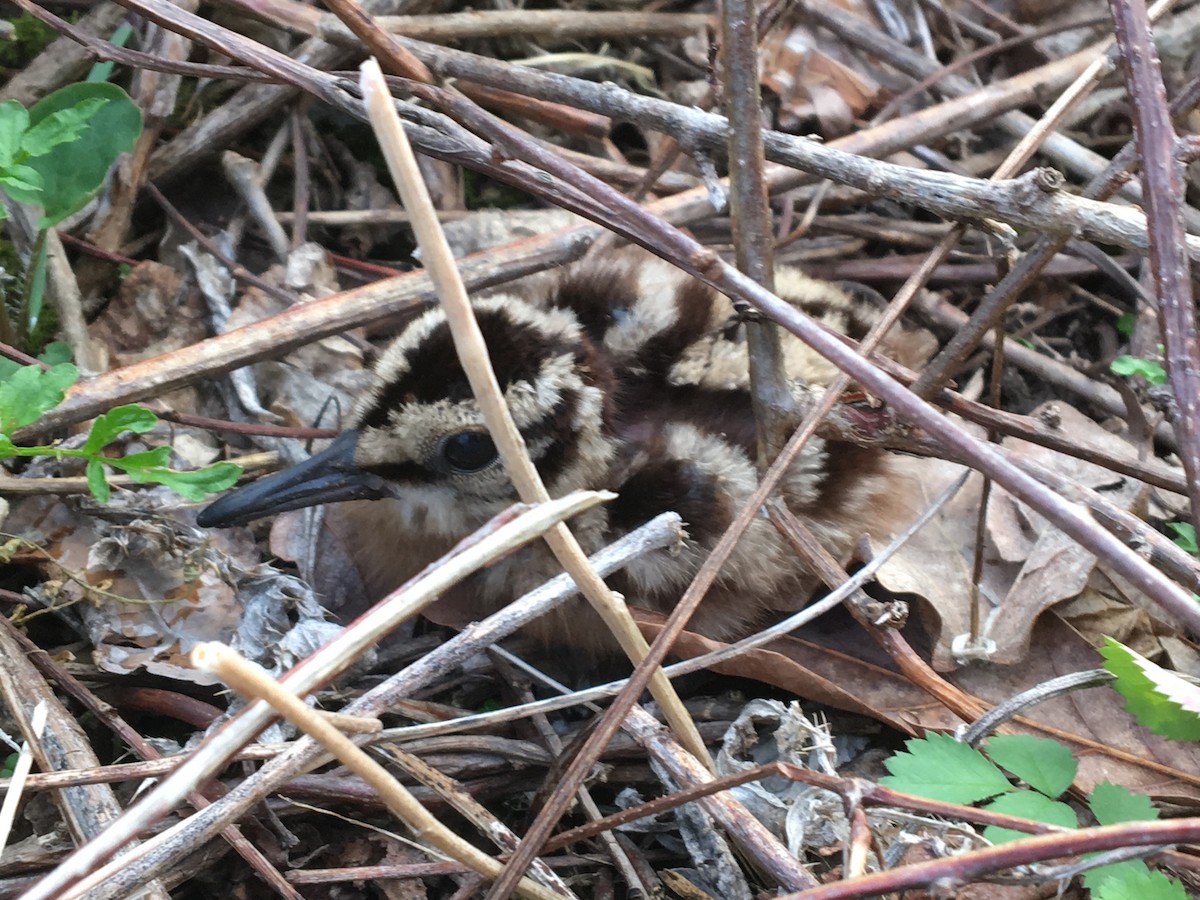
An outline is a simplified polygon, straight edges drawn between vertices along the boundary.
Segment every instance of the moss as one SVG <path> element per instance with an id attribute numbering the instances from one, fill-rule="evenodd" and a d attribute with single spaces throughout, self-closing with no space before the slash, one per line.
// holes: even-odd
<path id="1" fill-rule="evenodd" d="M 532 205 L 530 196 L 524 192 L 505 183 L 496 181 L 486 176 L 469 169 L 463 169 L 465 206 L 469 209 L 501 209 L 528 208 Z"/>
<path id="2" fill-rule="evenodd" d="M 15 69 L 23 68 L 56 37 L 56 31 L 27 13 L 22 13 L 11 21 L 14 28 L 14 38 L 10 41 L 0 42 L 0 66 Z"/>

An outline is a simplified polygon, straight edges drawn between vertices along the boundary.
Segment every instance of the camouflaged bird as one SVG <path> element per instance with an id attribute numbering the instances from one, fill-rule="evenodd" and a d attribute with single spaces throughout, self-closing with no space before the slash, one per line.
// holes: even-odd
<path id="1" fill-rule="evenodd" d="M 619 498 L 576 517 L 570 524 L 586 551 L 594 551 L 664 511 L 677 511 L 689 533 L 682 549 L 644 555 L 608 580 L 633 605 L 668 613 L 756 484 L 754 429 L 743 326 L 726 297 L 643 251 L 626 250 L 532 279 L 522 289 L 472 301 L 504 397 L 551 497 L 579 489 L 613 489 Z M 356 564 L 373 594 L 390 591 L 517 499 L 459 363 L 444 313 L 436 307 L 415 318 L 379 358 L 371 390 L 355 406 L 354 426 L 312 459 L 236 490 L 202 511 L 201 526 L 228 526 L 291 509 L 339 500 L 357 500 L 346 516 Z M 787 471 L 780 493 L 835 557 L 844 559 L 860 534 L 884 537 L 907 511 L 893 458 L 882 450 L 813 438 Z M 765 517 L 755 518 L 691 622 L 692 629 L 719 640 L 743 636 L 777 613 L 801 608 L 819 584 Z M 481 618 L 560 572 L 545 544 L 537 542 L 495 563 L 454 590 L 454 601 Z M 876 308 L 825 282 L 782 267 L 776 274 L 777 294 L 851 339 L 862 338 L 879 316 Z M 595 649 L 614 646 L 583 600 L 574 600 L 527 629 L 545 643 Z M 783 335 L 788 377 L 817 387 L 831 381 L 838 370 L 795 337 Z M 896 327 L 880 351 L 908 367 L 923 363 L 934 345 L 929 333 Z"/>

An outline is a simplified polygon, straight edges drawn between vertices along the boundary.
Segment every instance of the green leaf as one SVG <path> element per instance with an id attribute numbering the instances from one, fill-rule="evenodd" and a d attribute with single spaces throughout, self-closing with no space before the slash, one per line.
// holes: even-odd
<path id="1" fill-rule="evenodd" d="M 1200 554 L 1200 545 L 1198 545 L 1195 528 L 1192 524 L 1184 522 L 1170 522 L 1165 527 L 1174 534 L 1173 542 L 1186 552 L 1193 554 Z"/>
<path id="2" fill-rule="evenodd" d="M 52 367 L 64 363 L 71 363 L 71 353 L 69 345 L 60 341 L 54 341 L 47 345 L 41 354 L 37 357 L 40 362 Z M 7 380 L 23 365 L 19 362 L 0 356 L 0 382 Z"/>
<path id="3" fill-rule="evenodd" d="M 946 735 L 931 733 L 924 738 L 910 740 L 905 743 L 906 752 L 897 753 L 885 761 L 885 766 L 891 774 L 880 779 L 880 783 L 890 788 L 938 800 L 968 804 L 1014 789 L 1002 772 L 977 750 Z"/>
<path id="4" fill-rule="evenodd" d="M 1126 788 L 1106 781 L 1096 785 L 1088 799 L 1088 805 L 1100 826 L 1133 821 L 1151 821 L 1159 818 L 1159 811 L 1146 795 L 1130 791 Z"/>
<path id="5" fill-rule="evenodd" d="M 51 366 L 71 362 L 72 356 L 70 345 L 62 341 L 51 341 L 38 356 L 39 361 Z"/>
<path id="6" fill-rule="evenodd" d="M 169 464 L 170 448 L 165 446 L 162 446 L 120 457 L 105 458 L 105 463 L 128 473 L 132 478 L 136 471 L 160 467 L 165 467 Z"/>
<path id="7" fill-rule="evenodd" d="M 88 461 L 86 468 L 86 477 L 89 490 L 94 497 L 101 503 L 107 503 L 110 498 L 111 490 L 106 478 L 104 467 L 99 458 L 93 458 Z"/>
<path id="8" fill-rule="evenodd" d="M 1138 866 L 1121 865 L 1120 871 L 1102 881 L 1098 887 L 1093 889 L 1094 900 L 1187 900 L 1187 895 L 1182 884 L 1157 871 L 1150 870 L 1143 863 Z"/>
<path id="9" fill-rule="evenodd" d="M 59 112 L 72 109 L 85 101 L 102 100 L 74 141 L 58 144 L 46 154 L 28 161 L 43 177 L 44 185 L 41 203 L 45 213 L 38 227 L 48 227 L 83 206 L 99 188 L 111 165 L 118 155 L 131 149 L 141 129 L 142 117 L 139 108 L 119 87 L 108 83 L 77 83 L 54 91 L 29 110 L 30 122 L 35 126 Z"/>
<path id="10" fill-rule="evenodd" d="M 1144 873 L 1148 871 L 1146 863 L 1138 859 L 1131 859 L 1092 868 L 1083 872 L 1081 877 L 1084 886 L 1090 891 L 1093 898 L 1098 897 L 1102 886 L 1111 879 L 1128 877 L 1132 874 Z M 1085 859 L 1099 855 L 1096 853 L 1083 854 Z"/>
<path id="11" fill-rule="evenodd" d="M 114 68 L 114 63 L 109 61 L 95 63 L 88 72 L 85 81 L 90 82 L 103 82 L 108 80 Z M 121 23 L 108 40 L 116 46 L 124 47 L 133 32 L 132 26 L 127 23 Z"/>
<path id="12" fill-rule="evenodd" d="M 0 172 L 0 185 L 13 200 L 23 203 L 40 203 L 43 186 L 42 176 L 32 167 L 21 164 L 14 164 Z"/>
<path id="13" fill-rule="evenodd" d="M 36 330 L 43 305 L 46 289 L 48 269 L 48 252 L 45 232 L 40 232 L 36 240 L 33 260 L 26 281 L 26 293 L 24 304 L 26 324 L 25 329 L 26 334 L 31 334 Z"/>
<path id="14" fill-rule="evenodd" d="M 17 447 L 4 435 L 0 433 L 0 459 L 8 458 L 16 455 Z"/>
<path id="15" fill-rule="evenodd" d="M 143 433 L 153 428 L 157 422 L 157 417 L 148 409 L 139 405 L 132 404 L 116 407 L 96 418 L 92 425 L 86 442 L 82 448 L 83 452 L 89 454 L 96 454 L 123 432 Z"/>
<path id="16" fill-rule="evenodd" d="M 106 102 L 99 98 L 91 98 L 82 101 L 67 109 L 62 109 L 48 116 L 28 129 L 22 137 L 20 151 L 30 157 L 39 157 L 45 155 L 61 144 L 79 140 L 81 136 L 87 129 L 91 120 Z"/>
<path id="17" fill-rule="evenodd" d="M 1176 740 L 1200 740 L 1200 688 L 1181 678 L 1176 674 L 1158 666 L 1111 638 L 1105 638 L 1105 645 L 1098 649 L 1106 661 L 1105 666 L 1116 678 L 1113 687 L 1126 698 L 1125 707 L 1139 723 L 1157 734 Z"/>
<path id="18" fill-rule="evenodd" d="M 38 366 L 24 366 L 0 383 L 0 433 L 10 435 L 17 429 L 33 422 L 44 412 L 52 408 L 62 401 L 66 390 L 78 377 L 78 371 L 74 365 L 65 363 L 44 371 Z"/>
<path id="19" fill-rule="evenodd" d="M 139 483 L 153 482 L 163 484 L 190 501 L 199 501 L 204 499 L 210 494 L 224 490 L 233 485 L 242 474 L 242 468 L 234 463 L 220 462 L 200 469 L 184 471 L 179 471 L 161 467 L 128 470 L 131 479 Z"/>
<path id="20" fill-rule="evenodd" d="M 1110 370 L 1115 374 L 1124 376 L 1141 375 L 1151 384 L 1160 385 L 1166 382 L 1166 372 L 1162 365 L 1156 362 L 1138 357 L 1127 355 L 1122 355 L 1115 358 L 1110 365 Z"/>
<path id="21" fill-rule="evenodd" d="M 1119 333 L 1125 336 L 1131 335 L 1133 331 L 1136 319 L 1135 313 L 1127 312 L 1118 317 L 1116 324 L 1116 328 Z"/>
<path id="22" fill-rule="evenodd" d="M 995 763 L 1033 788 L 1049 797 L 1058 797 L 1068 788 L 1074 779 L 1077 769 L 1077 764 L 1069 748 L 1055 740 L 1024 735 L 998 735 L 989 739 L 984 748 L 986 755 Z"/>
<path id="23" fill-rule="evenodd" d="M 1078 827 L 1075 813 L 1070 806 L 1035 791 L 1019 790 L 999 797 L 982 808 L 987 810 L 1030 819 L 1041 822 L 1069 828 Z M 1023 832 L 996 826 L 987 826 L 982 833 L 984 837 L 997 845 L 1030 836 Z"/>
<path id="24" fill-rule="evenodd" d="M 0 104 L 0 174 L 18 161 L 22 137 L 30 125 L 28 112 L 20 102 L 15 100 L 8 100 Z"/>

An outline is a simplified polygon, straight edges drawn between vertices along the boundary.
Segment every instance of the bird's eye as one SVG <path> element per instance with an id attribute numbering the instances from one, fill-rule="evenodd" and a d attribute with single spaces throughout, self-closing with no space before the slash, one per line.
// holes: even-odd
<path id="1" fill-rule="evenodd" d="M 443 440 L 440 450 L 440 454 L 445 463 L 452 471 L 460 473 L 471 473 L 479 471 L 490 465 L 497 457 L 497 450 L 491 438 L 486 432 L 474 431 L 465 431 L 448 436 Z"/>

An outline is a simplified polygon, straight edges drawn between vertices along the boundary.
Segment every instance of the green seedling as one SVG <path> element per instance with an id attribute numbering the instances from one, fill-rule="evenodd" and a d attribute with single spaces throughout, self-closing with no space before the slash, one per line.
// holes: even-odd
<path id="1" fill-rule="evenodd" d="M 1121 355 L 1112 360 L 1109 370 L 1118 375 L 1125 376 L 1141 375 L 1152 385 L 1160 385 L 1166 383 L 1166 372 L 1162 365 L 1157 362 L 1139 357 L 1128 355 Z"/>
<path id="2" fill-rule="evenodd" d="M 80 83 L 58 89 L 28 109 L 14 99 L 0 103 L 0 190 L 13 201 L 41 207 L 42 213 L 24 281 L 23 313 L 17 330 L 8 322 L 7 313 L 0 308 L 0 335 L 11 341 L 18 332 L 23 342 L 36 330 L 42 309 L 47 264 L 45 231 L 81 207 L 98 191 L 115 159 L 133 146 L 142 128 L 142 116 L 139 109 L 122 89 L 109 83 Z M 7 214 L 0 204 L 0 220 Z"/>
<path id="3" fill-rule="evenodd" d="M 905 749 L 884 762 L 889 774 L 880 780 L 886 787 L 933 799 L 965 804 L 1069 828 L 1079 826 L 1075 811 L 1060 799 L 1076 777 L 1077 764 L 1068 747 L 1054 740 L 1026 735 L 997 735 L 978 749 L 933 732 L 924 738 L 907 741 Z M 1126 699 L 1126 707 L 1142 726 L 1175 740 L 1200 740 L 1200 688 L 1163 669 L 1109 638 L 1100 651 L 1115 679 L 1113 685 Z M 1182 885 L 1137 859 L 1091 868 L 1082 877 L 1093 896 L 1105 900 L 1181 900 L 1185 895 Z M 1107 782 L 1097 785 L 1086 799 L 1087 808 L 1098 825 L 1158 819 L 1158 811 L 1146 796 Z M 1027 834 L 989 825 L 982 834 L 995 844 L 1019 840 Z"/>
<path id="4" fill-rule="evenodd" d="M 107 502 L 112 492 L 106 477 L 110 469 L 121 471 L 136 483 L 161 483 L 190 501 L 200 501 L 210 494 L 230 487 L 241 474 L 241 466 L 227 462 L 220 462 L 195 470 L 180 471 L 169 467 L 170 448 L 164 446 L 120 457 L 103 455 L 103 451 L 123 433 L 145 433 L 155 426 L 158 418 L 148 409 L 136 404 L 117 407 L 94 419 L 83 446 L 71 449 L 53 445 L 39 446 L 17 446 L 10 437 L 16 430 L 33 423 L 43 414 L 61 403 L 67 389 L 78 377 L 77 367 L 67 362 L 59 362 L 44 369 L 37 365 L 8 367 L 0 371 L 0 458 L 47 456 L 85 460 L 88 489 L 98 501 Z"/>

